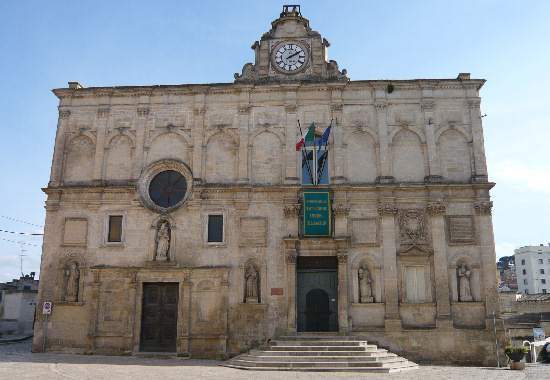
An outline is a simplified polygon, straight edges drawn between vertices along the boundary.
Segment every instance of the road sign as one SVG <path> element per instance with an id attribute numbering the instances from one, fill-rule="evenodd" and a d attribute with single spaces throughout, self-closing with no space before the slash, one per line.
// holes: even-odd
<path id="1" fill-rule="evenodd" d="M 48 315 L 50 315 L 52 311 L 52 302 L 48 302 L 48 301 L 43 303 L 43 314 Z"/>

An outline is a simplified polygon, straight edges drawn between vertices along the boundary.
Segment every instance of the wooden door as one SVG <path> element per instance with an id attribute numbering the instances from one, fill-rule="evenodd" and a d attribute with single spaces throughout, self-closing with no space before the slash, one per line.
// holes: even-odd
<path id="1" fill-rule="evenodd" d="M 306 270 L 297 272 L 297 332 L 338 332 L 338 277 L 336 271 L 325 271 Z"/>
<path id="2" fill-rule="evenodd" d="M 140 351 L 163 352 L 176 352 L 177 323 L 177 311 L 179 288 L 178 283 L 150 283 L 143 285 L 143 301 L 141 330 Z"/>

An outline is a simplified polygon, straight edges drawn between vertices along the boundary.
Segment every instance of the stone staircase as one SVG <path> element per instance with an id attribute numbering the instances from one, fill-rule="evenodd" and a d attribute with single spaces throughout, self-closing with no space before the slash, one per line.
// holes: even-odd
<path id="1" fill-rule="evenodd" d="M 343 371 L 376 372 L 386 373 L 417 369 L 418 365 L 376 346 L 371 344 L 359 337 L 327 335 L 318 332 L 314 335 L 306 334 L 300 334 L 296 336 L 284 336 L 249 352 L 235 357 L 220 365 L 240 369 L 257 370 L 300 371 Z"/>

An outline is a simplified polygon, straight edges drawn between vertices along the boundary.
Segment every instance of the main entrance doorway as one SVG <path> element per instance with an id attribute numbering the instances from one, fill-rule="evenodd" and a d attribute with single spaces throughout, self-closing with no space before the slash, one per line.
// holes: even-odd
<path id="1" fill-rule="evenodd" d="M 338 286 L 337 263 L 336 257 L 298 257 L 297 266 L 297 332 L 338 332 Z"/>
<path id="2" fill-rule="evenodd" d="M 140 351 L 159 352 L 176 352 L 177 322 L 177 311 L 179 288 L 178 283 L 145 283 L 143 286 L 143 301 L 141 331 L 140 347 Z"/>

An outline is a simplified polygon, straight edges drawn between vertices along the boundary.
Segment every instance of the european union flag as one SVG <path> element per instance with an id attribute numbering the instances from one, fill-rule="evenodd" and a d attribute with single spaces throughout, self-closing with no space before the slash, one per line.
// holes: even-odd
<path id="1" fill-rule="evenodd" d="M 327 129 L 325 131 L 322 136 L 319 140 L 319 146 L 318 153 L 320 152 L 323 142 L 325 143 L 325 147 L 328 142 L 328 140 L 330 133 L 332 122 L 331 120 L 331 123 Z"/>

